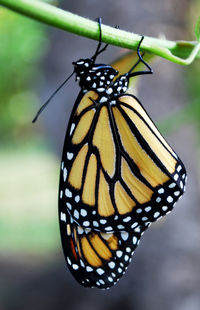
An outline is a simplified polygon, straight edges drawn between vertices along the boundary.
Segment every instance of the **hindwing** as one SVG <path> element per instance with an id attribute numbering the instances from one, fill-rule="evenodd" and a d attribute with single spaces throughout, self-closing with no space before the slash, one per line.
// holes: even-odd
<path id="1" fill-rule="evenodd" d="M 125 232 L 109 233 L 104 233 L 95 231 L 88 228 L 83 228 L 76 223 L 66 209 L 67 208 L 62 208 L 60 214 L 60 226 L 63 249 L 68 267 L 73 275 L 80 284 L 86 287 L 97 287 L 102 289 L 109 288 L 115 284 L 126 271 L 131 260 L 135 249 L 139 243 L 141 235 L 143 231 L 142 228 L 132 233 Z"/>

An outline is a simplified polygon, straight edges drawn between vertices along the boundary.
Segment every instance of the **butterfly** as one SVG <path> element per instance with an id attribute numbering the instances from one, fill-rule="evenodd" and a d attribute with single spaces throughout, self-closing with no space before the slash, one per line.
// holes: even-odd
<path id="1" fill-rule="evenodd" d="M 91 58 L 81 59 L 73 63 L 74 71 L 70 77 L 75 74 L 81 89 L 72 111 L 67 130 L 64 145 L 61 166 L 59 194 L 59 217 L 61 237 L 65 259 L 70 271 L 78 282 L 85 287 L 96 287 L 102 289 L 107 289 L 117 283 L 126 270 L 145 230 L 154 222 L 170 212 L 185 191 L 186 175 L 185 167 L 178 156 L 162 136 L 143 107 L 139 100 L 133 95 L 128 93 L 129 80 L 135 76 L 153 73 L 152 69 L 144 60 L 140 52 L 140 47 L 144 38 L 142 36 L 137 49 L 138 60 L 127 73 L 120 75 L 116 69 L 109 65 L 96 63 L 96 57 L 106 49 L 108 45 L 102 46 L 101 19 L 99 19 L 100 36 L 98 45 L 94 54 Z M 134 71 L 138 64 L 144 64 L 147 69 L 143 71 Z"/>

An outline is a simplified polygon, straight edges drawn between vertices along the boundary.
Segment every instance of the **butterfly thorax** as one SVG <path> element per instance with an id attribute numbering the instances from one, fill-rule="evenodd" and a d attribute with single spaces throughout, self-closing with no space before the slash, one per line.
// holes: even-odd
<path id="1" fill-rule="evenodd" d="M 128 77 L 125 75 L 120 76 L 115 81 L 115 77 L 119 72 L 109 65 L 101 64 L 93 64 L 93 61 L 90 59 L 81 59 L 76 62 L 73 62 L 74 67 L 74 71 L 76 75 L 76 80 L 78 80 L 81 88 L 85 91 L 95 90 L 98 94 L 100 98 L 99 102 L 105 102 L 111 100 L 120 95 L 126 92 L 128 85 Z"/>

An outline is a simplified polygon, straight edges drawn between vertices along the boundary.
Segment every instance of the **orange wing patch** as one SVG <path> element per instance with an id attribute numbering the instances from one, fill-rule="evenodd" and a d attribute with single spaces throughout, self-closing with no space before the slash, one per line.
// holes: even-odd
<path id="1" fill-rule="evenodd" d="M 117 239 L 116 235 L 112 234 L 106 234 L 109 235 L 105 237 L 107 237 L 106 240 L 109 247 L 113 250 L 117 250 L 118 248 L 118 237 Z M 104 235 L 106 235 L 105 233 Z"/>
<path id="2" fill-rule="evenodd" d="M 95 194 L 96 184 L 97 166 L 97 160 L 95 155 L 93 153 L 90 157 L 88 165 L 87 170 L 86 176 L 83 188 L 82 199 L 83 202 L 88 205 L 93 206 L 95 205 Z"/>
<path id="3" fill-rule="evenodd" d="M 122 108 L 133 122 L 135 126 L 136 126 L 140 133 L 144 138 L 149 145 L 152 150 L 155 154 L 162 162 L 169 172 L 172 173 L 175 171 L 176 161 L 169 152 L 160 142 L 157 138 L 146 125 L 142 119 L 134 112 L 127 108 L 123 106 L 122 107 Z"/>
<path id="4" fill-rule="evenodd" d="M 118 180 L 115 184 L 115 193 L 114 191 L 115 197 L 115 202 L 119 213 L 121 214 L 125 214 L 132 211 L 133 207 L 136 205 L 135 200 L 134 202 L 126 192 Z"/>
<path id="5" fill-rule="evenodd" d="M 103 167 L 111 177 L 114 175 L 115 169 L 115 162 L 116 154 L 115 145 L 113 140 L 113 136 L 111 130 L 107 107 L 106 109 L 105 105 L 101 110 L 100 113 L 94 134 L 93 139 L 93 145 L 97 147 L 100 154 L 101 162 Z"/>
<path id="6" fill-rule="evenodd" d="M 82 176 L 85 163 L 86 156 L 88 151 L 88 146 L 86 143 L 81 149 L 76 157 L 74 161 L 69 175 L 68 182 L 76 189 L 80 189 L 82 184 Z"/>
<path id="7" fill-rule="evenodd" d="M 83 254 L 87 262 L 92 266 L 98 267 L 102 265 L 102 261 L 101 260 L 95 252 L 86 238 L 87 237 L 83 237 L 81 241 L 81 243 Z"/>
<path id="8" fill-rule="evenodd" d="M 161 170 L 154 162 L 140 145 L 137 140 L 135 136 L 133 134 L 130 128 L 120 111 L 116 107 L 112 107 L 113 112 L 119 133 L 122 144 L 124 148 L 129 155 L 133 160 L 138 167 L 141 173 L 151 185 L 155 187 L 166 182 L 169 178 L 166 174 L 161 171 Z"/>
<path id="9" fill-rule="evenodd" d="M 139 103 L 136 99 L 129 95 L 130 96 L 123 96 L 119 98 L 119 101 L 123 103 L 123 102 L 129 105 L 129 106 L 137 111 L 150 127 L 155 134 L 165 146 L 169 151 L 169 152 L 174 153 L 170 146 L 169 145 L 166 141 L 162 136 L 154 124 L 149 117 L 146 112 Z M 128 112 L 127 114 L 129 115 Z"/>
<path id="10" fill-rule="evenodd" d="M 84 139 L 88 132 L 91 126 L 95 113 L 94 109 L 87 111 L 81 118 L 77 126 L 73 135 L 72 142 L 73 144 L 77 144 L 81 143 L 83 139 Z"/>
<path id="11" fill-rule="evenodd" d="M 129 188 L 132 194 L 139 203 L 144 203 L 150 201 L 153 194 L 153 191 L 150 189 L 142 182 L 131 172 L 130 168 L 127 163 L 123 158 L 122 161 L 122 165 L 121 170 L 122 178 Z"/>
<path id="12" fill-rule="evenodd" d="M 86 93 L 81 100 L 81 101 L 77 108 L 76 113 L 77 116 L 80 115 L 81 112 L 85 109 L 89 107 L 94 104 L 93 103 L 92 100 L 90 100 L 91 97 L 94 101 L 98 99 L 98 95 L 97 93 L 93 91 L 90 91 Z"/>
<path id="13" fill-rule="evenodd" d="M 105 178 L 101 169 L 100 172 L 99 186 L 98 197 L 98 214 L 105 217 L 113 215 L 115 211 L 110 197 L 109 186 L 109 185 L 105 179 Z"/>
<path id="14" fill-rule="evenodd" d="M 112 256 L 112 254 L 110 250 L 106 244 L 102 241 L 98 234 L 92 233 L 89 238 L 91 243 L 91 244 L 95 250 L 98 255 L 105 260 L 110 260 Z"/>

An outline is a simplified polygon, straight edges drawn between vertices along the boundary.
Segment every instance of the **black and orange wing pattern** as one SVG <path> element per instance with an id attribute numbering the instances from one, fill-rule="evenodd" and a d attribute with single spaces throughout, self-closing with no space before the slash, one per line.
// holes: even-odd
<path id="1" fill-rule="evenodd" d="M 78 225 L 70 214 L 65 209 L 63 213 L 61 210 L 60 217 L 60 225 L 63 249 L 68 267 L 73 275 L 80 284 L 86 287 L 97 287 L 101 289 L 106 289 L 116 284 L 127 269 L 129 264 L 132 260 L 132 256 L 136 248 L 140 241 L 140 237 L 144 230 L 139 227 L 134 233 L 122 232 L 110 233 L 98 232 L 89 228 L 84 228 Z"/>
<path id="2" fill-rule="evenodd" d="M 130 231 L 134 228 L 152 222 L 172 210 L 173 206 L 183 193 L 186 174 L 184 166 L 178 157 L 161 135 L 139 102 L 134 96 L 128 95 L 119 96 L 114 104 L 99 104 L 97 92 L 91 91 L 84 95 L 73 116 L 69 126 L 71 132 L 67 136 L 62 165 L 62 173 L 63 185 L 60 193 L 63 197 L 63 201 L 71 215 L 80 226 L 106 232 L 117 231 Z"/>
<path id="3" fill-rule="evenodd" d="M 138 47 L 138 63 L 127 73 L 116 77 L 119 73 L 109 65 L 95 64 L 96 56 L 105 49 L 98 46 L 95 55 L 90 59 L 82 59 L 74 63 L 74 71 L 81 87 L 81 91 L 74 106 L 70 119 L 65 140 L 61 165 L 59 196 L 59 217 L 62 243 L 66 261 L 70 270 L 78 282 L 84 286 L 89 287 L 108 288 L 115 284 L 125 272 L 142 235 L 150 224 L 170 212 L 185 191 L 186 175 L 185 167 L 178 156 L 162 136 L 137 98 L 127 93 L 129 79 L 134 76 L 152 72 L 150 66 L 143 60 L 139 50 L 142 38 Z M 146 65 L 149 71 L 140 71 L 132 73 L 132 69 L 136 67 L 140 62 Z"/>

